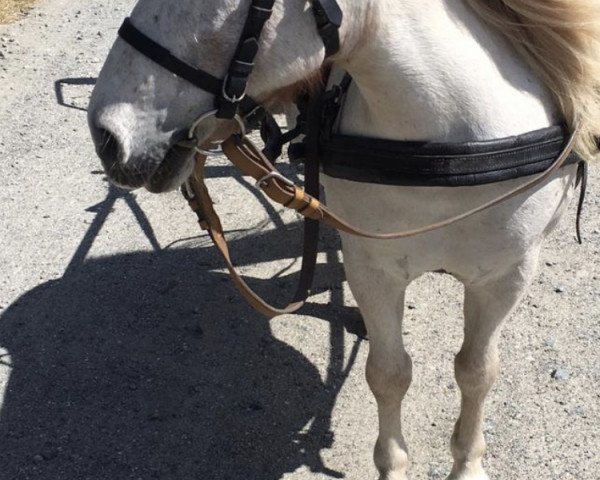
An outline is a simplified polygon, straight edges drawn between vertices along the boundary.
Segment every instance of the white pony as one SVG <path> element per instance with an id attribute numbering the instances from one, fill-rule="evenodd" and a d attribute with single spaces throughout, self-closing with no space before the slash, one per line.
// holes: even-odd
<path id="1" fill-rule="evenodd" d="M 342 133 L 389 139 L 459 142 L 504 138 L 566 122 L 572 127 L 579 122 L 578 153 L 589 157 L 599 126 L 598 102 L 599 2 L 586 0 L 338 0 L 345 16 L 341 32 L 341 50 L 330 61 L 354 77 L 340 124 Z M 455 362 L 456 379 L 462 394 L 461 411 L 451 441 L 454 463 L 449 480 L 482 480 L 488 478 L 481 465 L 485 447 L 482 429 L 484 400 L 498 373 L 498 343 L 500 329 L 534 277 L 542 240 L 558 220 L 575 182 L 575 167 L 569 166 L 529 192 L 454 225 L 413 238 L 394 241 L 376 241 L 342 235 L 344 259 L 348 280 L 367 325 L 370 343 L 366 378 L 377 400 L 380 423 L 374 459 L 383 480 L 405 480 L 408 457 L 401 426 L 401 403 L 411 382 L 411 360 L 402 343 L 402 322 L 405 288 L 424 272 L 444 270 L 459 279 L 465 286 L 464 342 Z M 212 109 L 213 96 L 169 73 L 118 39 L 101 73 L 89 107 L 89 124 L 108 175 L 119 185 L 162 191 L 179 186 L 192 170 L 191 152 L 173 152 L 174 133 L 188 127 L 199 115 Z M 322 179 L 330 207 L 365 230 L 385 232 L 412 229 L 459 214 L 492 199 L 524 182 L 525 178 L 477 187 L 394 187 L 327 178 Z M 131 17 L 136 26 L 182 59 L 221 78 L 225 75 L 251 0 L 140 0 Z M 306 0 L 280 0 L 266 25 L 247 93 L 271 107 L 287 99 L 291 90 L 308 82 L 320 71 L 325 53 Z M 204 136 L 211 139 L 215 125 Z"/>

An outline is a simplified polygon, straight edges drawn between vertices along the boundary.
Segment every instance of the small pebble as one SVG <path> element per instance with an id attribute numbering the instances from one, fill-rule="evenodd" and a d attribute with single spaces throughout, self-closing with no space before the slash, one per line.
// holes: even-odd
<path id="1" fill-rule="evenodd" d="M 556 293 L 564 293 L 566 291 L 566 287 L 562 285 L 560 285 L 556 287 L 555 290 Z"/>
<path id="2" fill-rule="evenodd" d="M 551 373 L 552 378 L 558 381 L 564 381 L 569 380 L 570 376 L 570 373 L 566 370 L 562 368 L 558 368 L 554 370 L 553 369 L 552 375 Z"/>
<path id="3" fill-rule="evenodd" d="M 580 405 L 567 412 L 570 416 L 575 416 L 584 417 L 587 415 L 583 406 Z"/>

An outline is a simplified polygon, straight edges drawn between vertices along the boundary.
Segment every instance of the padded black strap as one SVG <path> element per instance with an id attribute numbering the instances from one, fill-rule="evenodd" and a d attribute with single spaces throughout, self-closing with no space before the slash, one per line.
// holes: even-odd
<path id="1" fill-rule="evenodd" d="M 324 173 L 333 177 L 362 182 L 391 185 L 420 186 L 467 186 L 487 184 L 539 173 L 547 169 L 561 152 L 568 137 L 567 129 L 563 126 L 556 126 L 512 137 L 489 141 L 461 143 L 440 143 L 397 141 L 333 134 L 330 138 L 322 137 L 321 155 Z M 573 164 L 581 162 L 581 157 L 573 152 L 564 164 Z"/>

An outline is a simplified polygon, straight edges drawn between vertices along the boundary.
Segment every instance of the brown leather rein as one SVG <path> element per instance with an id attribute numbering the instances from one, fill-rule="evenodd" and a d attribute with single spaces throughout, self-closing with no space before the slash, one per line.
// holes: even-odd
<path id="1" fill-rule="evenodd" d="M 491 208 L 540 184 L 562 167 L 573 149 L 577 134 L 576 128 L 569 138 L 562 152 L 547 170 L 521 185 L 490 201 L 456 216 L 412 230 L 390 233 L 378 233 L 365 231 L 350 224 L 330 210 L 315 197 L 283 176 L 252 142 L 247 136 L 233 135 L 222 144 L 223 153 L 243 174 L 252 177 L 260 189 L 274 202 L 295 210 L 310 221 L 323 222 L 345 233 L 371 239 L 390 240 L 412 237 L 446 227 Z M 220 219 L 214 208 L 205 180 L 204 171 L 207 156 L 197 153 L 195 171 L 188 182 L 186 196 L 190 206 L 198 217 L 201 228 L 208 232 L 213 242 L 222 255 L 234 283 L 247 302 L 256 310 L 269 317 L 296 312 L 303 305 L 310 292 L 317 251 L 317 236 L 312 234 L 313 241 L 305 242 L 301 276 L 297 291 L 291 303 L 282 308 L 273 307 L 253 291 L 237 272 L 232 262 Z"/>

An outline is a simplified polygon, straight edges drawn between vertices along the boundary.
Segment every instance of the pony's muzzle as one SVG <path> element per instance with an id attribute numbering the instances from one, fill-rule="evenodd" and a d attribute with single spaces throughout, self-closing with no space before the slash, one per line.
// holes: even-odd
<path id="1" fill-rule="evenodd" d="M 118 134 L 105 126 L 96 124 L 90 123 L 90 131 L 96 148 L 96 152 L 102 163 L 104 170 L 111 181 L 120 187 L 130 189 L 134 189 L 143 186 L 148 177 L 152 174 L 152 170 L 146 172 L 132 161 L 125 140 L 120 138 Z"/>

